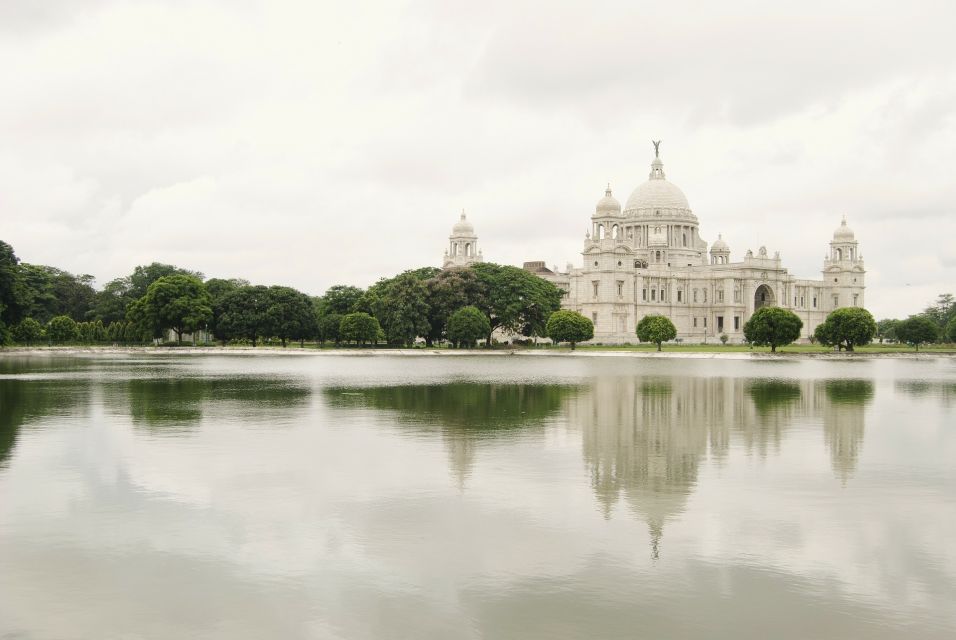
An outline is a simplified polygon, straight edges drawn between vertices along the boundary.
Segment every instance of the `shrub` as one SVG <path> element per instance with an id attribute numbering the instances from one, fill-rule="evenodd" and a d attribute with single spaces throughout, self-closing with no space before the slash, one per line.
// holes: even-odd
<path id="1" fill-rule="evenodd" d="M 80 337 L 78 325 L 70 316 L 60 315 L 51 319 L 47 326 L 46 333 L 51 342 L 59 344 L 77 341 Z"/>
<path id="2" fill-rule="evenodd" d="M 636 328 L 636 334 L 640 341 L 656 343 L 658 352 L 662 350 L 661 347 L 663 342 L 676 338 L 676 328 L 670 319 L 664 316 L 656 315 L 648 315 L 641 319 Z"/>
<path id="3" fill-rule="evenodd" d="M 744 325 L 744 335 L 748 342 L 758 345 L 769 345 L 772 352 L 776 352 L 776 347 L 787 345 L 798 339 L 803 325 L 802 321 L 797 315 L 790 311 L 779 307 L 768 307 L 757 309 L 751 317 Z"/>
<path id="4" fill-rule="evenodd" d="M 576 312 L 565 310 L 560 310 L 551 314 L 546 325 L 546 334 L 556 343 L 569 342 L 573 351 L 577 342 L 582 342 L 592 339 L 594 335 L 594 326 L 591 320 Z"/>
<path id="5" fill-rule="evenodd" d="M 814 335 L 817 341 L 828 346 L 836 346 L 841 350 L 853 351 L 855 346 L 862 346 L 870 343 L 876 334 L 877 327 L 872 315 L 865 309 L 857 307 L 847 307 L 837 309 L 830 313 L 824 322 L 816 328 Z"/>
<path id="6" fill-rule="evenodd" d="M 491 332 L 490 320 L 480 310 L 472 306 L 466 306 L 454 312 L 448 320 L 446 327 L 447 337 L 457 346 L 474 347 L 479 339 L 484 338 Z"/>
<path id="7" fill-rule="evenodd" d="M 42 325 L 31 317 L 27 317 L 14 327 L 13 332 L 13 339 L 20 344 L 30 345 L 40 342 L 44 336 L 44 330 Z"/>

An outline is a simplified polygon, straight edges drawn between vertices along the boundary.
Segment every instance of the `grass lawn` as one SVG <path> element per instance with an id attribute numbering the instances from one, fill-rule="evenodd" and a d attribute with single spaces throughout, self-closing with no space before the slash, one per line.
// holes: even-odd
<path id="1" fill-rule="evenodd" d="M 700 353 L 738 353 L 751 352 L 767 353 L 771 352 L 770 347 L 751 347 L 741 344 L 679 344 L 665 343 L 662 351 L 673 352 Z M 652 344 L 639 343 L 630 345 L 578 345 L 577 349 L 585 350 L 626 351 L 656 351 L 656 345 Z M 914 349 L 908 345 L 886 344 L 872 344 L 855 348 L 855 353 L 915 353 Z M 832 348 L 820 345 L 795 344 L 777 348 L 777 353 L 835 353 Z M 956 344 L 928 345 L 920 347 L 920 353 L 956 353 Z"/>

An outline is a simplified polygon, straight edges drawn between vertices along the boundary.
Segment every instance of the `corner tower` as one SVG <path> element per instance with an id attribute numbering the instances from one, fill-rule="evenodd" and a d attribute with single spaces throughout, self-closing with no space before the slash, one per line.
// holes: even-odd
<path id="1" fill-rule="evenodd" d="M 473 226 L 467 219 L 464 210 L 461 214 L 459 222 L 455 224 L 449 237 L 449 246 L 444 255 L 443 268 L 465 267 L 475 263 L 483 261 L 483 257 L 478 247 L 478 239 Z"/>
<path id="2" fill-rule="evenodd" d="M 830 311 L 843 307 L 864 307 L 865 272 L 863 258 L 859 251 L 854 232 L 847 225 L 845 216 L 840 225 L 835 231 L 831 240 L 829 255 L 824 259 L 823 273 L 825 294 L 824 301 L 824 309 Z"/>

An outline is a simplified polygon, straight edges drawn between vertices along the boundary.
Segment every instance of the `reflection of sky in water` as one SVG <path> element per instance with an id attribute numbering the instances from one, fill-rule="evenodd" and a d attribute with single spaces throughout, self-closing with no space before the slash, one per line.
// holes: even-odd
<path id="1" fill-rule="evenodd" d="M 612 358 L 170 357 L 85 359 L 0 366 L 0 636 L 21 632 L 28 637 L 400 637 L 429 638 L 528 637 L 947 637 L 956 629 L 956 554 L 949 542 L 956 527 L 953 361 L 770 362 Z"/>

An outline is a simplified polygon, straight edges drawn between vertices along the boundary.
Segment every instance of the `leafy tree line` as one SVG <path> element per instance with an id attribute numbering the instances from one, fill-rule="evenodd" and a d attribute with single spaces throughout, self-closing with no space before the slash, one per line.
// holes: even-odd
<path id="1" fill-rule="evenodd" d="M 482 340 L 489 344 L 496 328 L 527 336 L 546 336 L 549 316 L 559 308 L 562 292 L 550 283 L 520 268 L 486 263 L 460 269 L 442 270 L 430 267 L 407 271 L 390 278 L 383 278 L 366 289 L 343 285 L 332 286 L 323 296 L 313 298 L 290 287 L 253 285 L 244 279 L 205 279 L 202 273 L 160 263 L 137 266 L 130 275 L 107 282 L 100 291 L 94 288 L 92 275 L 77 276 L 55 268 L 21 263 L 10 246 L 0 241 L 0 344 L 14 340 L 22 344 L 114 343 L 137 344 L 165 337 L 169 331 L 179 343 L 186 336 L 203 330 L 221 342 L 240 341 L 256 345 L 265 340 L 278 340 L 284 346 L 293 340 L 303 344 L 306 340 L 333 343 L 410 345 L 420 338 L 430 345 L 445 340 L 456 346 L 474 346 Z"/>
<path id="2" fill-rule="evenodd" d="M 940 294 L 935 302 L 926 307 L 921 313 L 912 315 L 905 319 L 883 319 L 877 322 L 877 336 L 881 343 L 885 341 L 898 342 L 911 345 L 918 350 L 920 345 L 934 343 L 956 343 L 956 298 L 951 294 Z"/>

